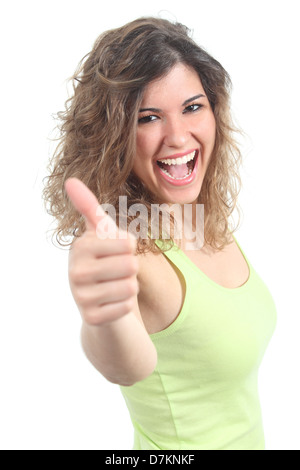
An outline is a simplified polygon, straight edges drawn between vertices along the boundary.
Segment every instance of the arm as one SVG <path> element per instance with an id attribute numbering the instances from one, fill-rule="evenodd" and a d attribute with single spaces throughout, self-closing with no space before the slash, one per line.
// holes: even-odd
<path id="1" fill-rule="evenodd" d="M 66 189 L 71 200 L 76 208 L 85 216 L 87 229 L 83 235 L 74 242 L 70 251 L 69 264 L 69 276 L 71 291 L 79 309 L 83 320 L 81 335 L 83 348 L 88 359 L 107 380 L 122 385 L 129 386 L 145 378 L 152 373 L 156 365 L 157 359 L 156 350 L 144 326 L 140 313 L 137 300 L 138 285 L 137 281 L 138 265 L 135 254 L 136 242 L 129 237 L 115 237 L 115 239 L 99 239 L 96 232 L 97 222 L 95 213 L 100 214 L 102 218 L 109 217 L 99 210 L 99 205 L 94 195 L 81 182 L 72 179 L 67 182 Z M 116 234 L 119 229 L 115 226 Z"/>
<path id="2" fill-rule="evenodd" d="M 151 374 L 155 368 L 157 360 L 156 350 L 149 336 L 144 327 L 138 319 L 132 312 L 117 320 L 101 327 L 96 327 L 83 323 L 81 334 L 83 348 L 87 357 L 97 370 L 110 382 L 125 386 L 131 385 L 145 378 Z"/>

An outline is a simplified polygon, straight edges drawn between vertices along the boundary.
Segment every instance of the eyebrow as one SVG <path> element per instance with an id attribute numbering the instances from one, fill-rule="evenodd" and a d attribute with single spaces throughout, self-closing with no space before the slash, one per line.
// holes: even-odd
<path id="1" fill-rule="evenodd" d="M 191 102 L 192 101 L 196 100 L 196 99 L 204 97 L 205 99 L 205 95 L 201 94 L 199 94 L 190 98 L 185 101 L 183 101 L 185 102 L 181 105 L 184 106 Z"/>
<path id="2" fill-rule="evenodd" d="M 202 94 L 198 94 L 188 99 L 183 102 L 182 106 L 186 106 L 189 103 L 199 98 L 205 97 L 206 96 Z M 138 111 L 140 112 L 150 111 L 153 112 L 158 112 L 156 113 L 162 112 L 162 110 L 158 108 L 143 108 Z"/>

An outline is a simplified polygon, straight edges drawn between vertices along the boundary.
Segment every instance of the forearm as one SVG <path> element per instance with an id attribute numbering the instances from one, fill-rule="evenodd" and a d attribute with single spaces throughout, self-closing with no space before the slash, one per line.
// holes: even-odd
<path id="1" fill-rule="evenodd" d="M 157 355 L 155 347 L 143 325 L 133 313 L 129 313 L 115 321 L 101 326 L 93 326 L 83 323 L 81 334 L 82 344 L 84 350 L 87 357 L 97 370 L 110 382 L 125 386 L 131 385 L 145 378 L 151 374 L 155 368 L 157 360 Z"/>

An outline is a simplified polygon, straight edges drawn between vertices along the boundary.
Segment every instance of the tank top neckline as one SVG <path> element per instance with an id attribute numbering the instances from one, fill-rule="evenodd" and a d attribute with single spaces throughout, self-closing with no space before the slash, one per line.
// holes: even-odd
<path id="1" fill-rule="evenodd" d="M 199 268 L 185 253 L 175 242 L 173 247 L 170 251 L 174 253 L 178 253 L 193 270 L 196 273 L 200 276 L 210 284 L 218 289 L 222 290 L 223 292 L 234 293 L 239 293 L 249 287 L 253 277 L 253 269 L 251 264 L 234 236 L 232 235 L 234 240 L 238 247 L 247 264 L 248 268 L 248 272 L 249 272 L 247 280 L 241 285 L 233 288 L 226 287 L 214 281 Z M 163 254 L 168 255 L 168 251 Z"/>

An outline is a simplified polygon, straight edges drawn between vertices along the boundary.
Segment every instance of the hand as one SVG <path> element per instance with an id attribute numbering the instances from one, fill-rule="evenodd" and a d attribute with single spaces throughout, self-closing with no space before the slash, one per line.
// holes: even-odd
<path id="1" fill-rule="evenodd" d="M 112 219 L 102 209 L 93 193 L 79 180 L 75 178 L 69 178 L 65 184 L 65 189 L 74 207 L 84 216 L 86 224 L 86 230 L 82 236 L 74 241 L 70 250 L 69 265 L 69 278 L 71 290 L 75 301 L 85 322 L 90 325 L 103 325 L 116 320 L 132 311 L 137 302 L 138 284 L 137 280 L 138 262 L 135 255 L 136 241 L 132 235 L 120 231 Z M 107 222 L 111 232 L 115 231 L 116 236 L 112 238 L 100 239 L 102 228 Z"/>

